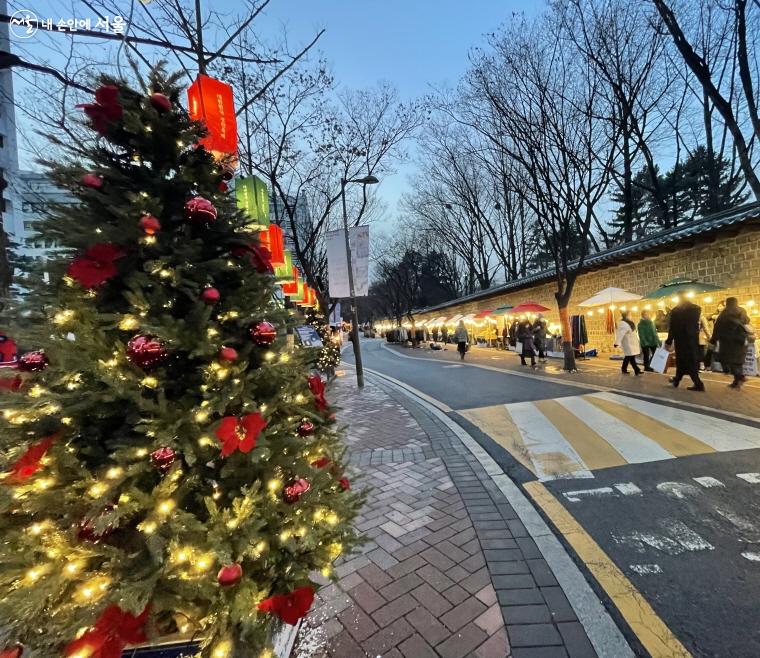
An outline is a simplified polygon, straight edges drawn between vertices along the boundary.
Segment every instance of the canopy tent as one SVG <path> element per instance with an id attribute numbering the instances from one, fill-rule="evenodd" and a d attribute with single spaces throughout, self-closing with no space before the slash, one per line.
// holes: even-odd
<path id="1" fill-rule="evenodd" d="M 581 307 L 587 307 L 604 306 L 632 301 L 642 300 L 642 296 L 625 290 L 620 288 L 608 287 L 598 292 L 591 297 L 585 300 L 578 305 Z"/>
<path id="2" fill-rule="evenodd" d="M 493 313 L 493 309 L 486 309 L 488 310 L 483 310 L 475 314 L 475 319 L 481 319 L 485 318 Z"/>
<path id="3" fill-rule="evenodd" d="M 684 294 L 690 296 L 724 290 L 725 288 L 721 286 L 687 279 L 677 278 L 662 285 L 655 290 L 651 291 L 644 296 L 648 299 L 660 299 Z"/>
<path id="4" fill-rule="evenodd" d="M 498 307 L 493 311 L 493 315 L 506 315 L 510 313 L 513 309 L 513 305 L 505 305 Z"/>
<path id="5" fill-rule="evenodd" d="M 446 321 L 446 316 L 440 316 L 430 322 L 428 326 L 442 326 Z"/>
<path id="6" fill-rule="evenodd" d="M 551 310 L 533 301 L 529 301 L 520 304 L 510 310 L 512 314 L 529 313 L 537 313 L 546 311 Z"/>
<path id="7" fill-rule="evenodd" d="M 470 313 L 461 318 L 464 322 L 471 322 L 475 319 L 476 315 L 475 313 Z"/>
<path id="8" fill-rule="evenodd" d="M 461 319 L 464 317 L 460 314 L 458 314 L 454 316 L 445 321 L 444 324 L 449 325 L 456 323 Z"/>

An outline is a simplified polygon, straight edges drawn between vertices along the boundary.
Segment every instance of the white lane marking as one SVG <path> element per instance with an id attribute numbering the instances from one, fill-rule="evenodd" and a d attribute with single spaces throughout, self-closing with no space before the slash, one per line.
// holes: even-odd
<path id="1" fill-rule="evenodd" d="M 594 393 L 593 396 L 621 404 L 652 417 L 706 443 L 718 451 L 726 451 L 756 448 L 760 447 L 760 429 L 753 427 L 700 414 L 672 407 L 612 393 Z"/>
<path id="2" fill-rule="evenodd" d="M 753 543 L 760 541 L 757 529 L 753 522 L 749 519 L 726 509 L 716 507 L 715 510 L 719 515 L 727 520 L 737 529 L 742 532 L 742 540 Z"/>
<path id="3" fill-rule="evenodd" d="M 506 404 L 505 406 L 523 437 L 524 444 L 534 464 L 539 479 L 543 481 L 564 478 L 593 478 L 592 474 L 572 446 L 559 431 L 532 402 Z"/>
<path id="4" fill-rule="evenodd" d="M 609 495 L 614 493 L 612 488 L 608 487 L 604 487 L 600 488 L 565 492 L 563 494 L 570 502 L 580 502 L 581 498 L 585 497 Z"/>
<path id="5" fill-rule="evenodd" d="M 752 552 L 744 552 L 741 554 L 745 559 L 756 562 L 760 562 L 760 553 Z"/>
<path id="6" fill-rule="evenodd" d="M 450 365 L 444 366 L 441 368 L 445 369 L 449 369 L 460 368 L 462 367 L 462 365 L 456 364 L 454 365 Z"/>
<path id="7" fill-rule="evenodd" d="M 664 494 L 672 496 L 678 499 L 685 499 L 689 496 L 696 496 L 700 493 L 697 487 L 688 483 L 676 482 L 664 482 L 657 485 L 657 490 Z"/>
<path id="8" fill-rule="evenodd" d="M 735 475 L 739 478 L 742 479 L 751 484 L 760 484 L 760 473 L 742 473 Z"/>
<path id="9" fill-rule="evenodd" d="M 667 451 L 656 442 L 620 420 L 595 406 L 582 397 L 566 397 L 555 400 L 580 419 L 601 436 L 630 463 L 639 463 L 670 459 L 674 458 L 672 454 Z"/>
<path id="10" fill-rule="evenodd" d="M 645 575 L 656 574 L 662 573 L 662 568 L 657 564 L 633 564 L 628 567 L 635 572 L 641 575 Z"/>
<path id="11" fill-rule="evenodd" d="M 638 486 L 631 482 L 625 483 L 620 483 L 612 485 L 622 494 L 625 495 L 637 495 L 642 494 L 642 490 Z"/>
<path id="12" fill-rule="evenodd" d="M 640 553 L 646 553 L 646 547 L 650 547 L 669 555 L 680 555 L 686 552 L 697 552 L 707 550 L 714 550 L 714 546 L 705 540 L 682 522 L 674 519 L 663 519 L 659 525 L 664 529 L 664 534 L 634 531 L 623 535 L 612 534 L 612 539 L 618 543 L 631 545 Z"/>
<path id="13" fill-rule="evenodd" d="M 706 488 L 718 488 L 720 487 L 725 488 L 725 485 L 720 481 L 712 477 L 708 476 L 701 477 L 695 477 L 693 478 L 697 483 Z"/>

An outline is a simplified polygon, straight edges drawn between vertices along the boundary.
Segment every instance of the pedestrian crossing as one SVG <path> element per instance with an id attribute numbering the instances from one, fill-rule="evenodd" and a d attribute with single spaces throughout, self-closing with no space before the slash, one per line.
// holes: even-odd
<path id="1" fill-rule="evenodd" d="M 760 429 L 738 423 L 610 392 L 600 392 L 587 395 L 501 405 L 458 411 L 462 415 L 510 452 L 519 462 L 543 481 L 566 478 L 593 478 L 596 470 L 631 464 L 637 464 L 694 455 L 760 448 Z"/>

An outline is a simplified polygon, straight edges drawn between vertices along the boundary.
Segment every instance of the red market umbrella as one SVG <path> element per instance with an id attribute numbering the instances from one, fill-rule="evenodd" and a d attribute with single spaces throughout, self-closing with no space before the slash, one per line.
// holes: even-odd
<path id="1" fill-rule="evenodd" d="M 481 311 L 475 315 L 475 319 L 481 319 L 486 317 L 492 314 L 493 310 L 491 309 L 487 309 L 489 310 L 485 310 Z"/>
<path id="2" fill-rule="evenodd" d="M 546 311 L 550 310 L 550 309 L 532 301 L 528 301 L 520 304 L 514 307 L 511 311 L 512 314 L 529 313 L 537 313 Z"/>

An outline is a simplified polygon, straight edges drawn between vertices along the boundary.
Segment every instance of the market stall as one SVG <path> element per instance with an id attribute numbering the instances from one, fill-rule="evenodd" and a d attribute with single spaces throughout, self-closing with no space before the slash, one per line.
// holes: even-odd
<path id="1" fill-rule="evenodd" d="M 614 346 L 614 337 L 618 320 L 613 313 L 617 310 L 624 311 L 628 310 L 627 304 L 641 300 L 642 296 L 620 288 L 608 287 L 596 293 L 584 301 L 579 303 L 579 307 L 593 309 L 586 312 L 587 319 L 597 318 L 605 322 L 605 333 L 608 338 L 606 344 L 600 345 L 600 349 L 611 353 L 613 358 L 622 359 L 621 353 Z M 634 312 L 638 312 L 638 306 L 634 305 L 630 310 Z"/>

